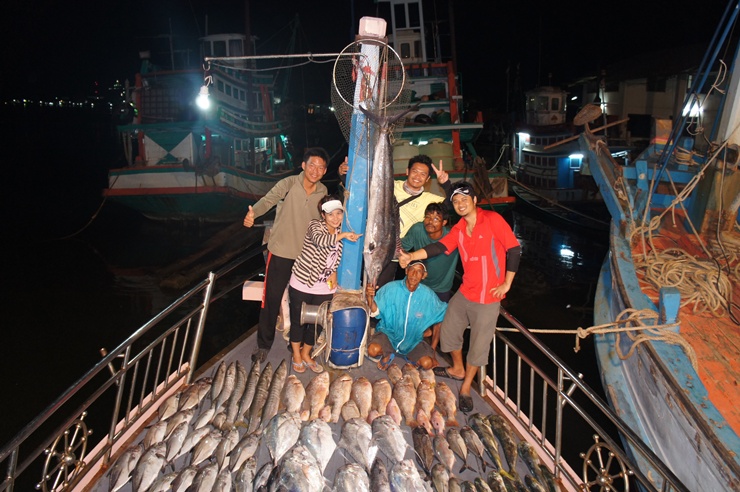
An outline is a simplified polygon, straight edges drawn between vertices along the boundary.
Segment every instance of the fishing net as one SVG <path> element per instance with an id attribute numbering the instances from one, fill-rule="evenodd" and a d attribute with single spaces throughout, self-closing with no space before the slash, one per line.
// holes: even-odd
<path id="1" fill-rule="evenodd" d="M 344 137 L 349 143 L 351 122 L 356 102 L 362 102 L 365 108 L 378 114 L 395 114 L 410 107 L 411 92 L 405 85 L 406 76 L 404 67 L 400 57 L 392 48 L 382 41 L 369 39 L 362 39 L 347 46 L 337 58 L 334 66 L 331 95 L 335 114 Z M 403 119 L 395 124 L 395 131 L 399 131 L 403 124 Z"/>

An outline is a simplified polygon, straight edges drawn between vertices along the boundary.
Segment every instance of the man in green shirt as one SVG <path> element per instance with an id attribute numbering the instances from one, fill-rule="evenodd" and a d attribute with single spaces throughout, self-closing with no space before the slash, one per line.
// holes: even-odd
<path id="1" fill-rule="evenodd" d="M 402 247 L 405 251 L 418 250 L 437 241 L 449 233 L 450 229 L 447 225 L 449 217 L 443 202 L 434 202 L 428 204 L 425 209 L 423 220 L 411 226 L 407 234 L 401 239 Z M 440 255 L 430 258 L 427 262 L 428 275 L 423 283 L 432 289 L 443 302 L 448 302 L 451 297 L 451 291 L 455 274 L 455 270 L 459 258 L 459 254 L 456 249 L 451 255 Z"/>

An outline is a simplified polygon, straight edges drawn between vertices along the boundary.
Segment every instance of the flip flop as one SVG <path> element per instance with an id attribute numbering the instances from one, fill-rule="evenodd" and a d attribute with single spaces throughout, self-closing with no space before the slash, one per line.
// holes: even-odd
<path id="1" fill-rule="evenodd" d="M 294 372 L 299 373 L 304 373 L 306 365 L 303 361 L 299 363 L 292 361 L 292 368 Z"/>
<path id="2" fill-rule="evenodd" d="M 462 377 L 458 377 L 449 373 L 448 368 L 449 367 L 433 367 L 432 370 L 435 375 L 436 376 L 448 378 L 459 381 L 463 381 L 465 379 Z"/>
<path id="3" fill-rule="evenodd" d="M 377 365 L 378 369 L 385 371 L 388 369 L 394 359 L 396 354 L 392 353 L 388 355 L 388 359 L 386 362 L 385 358 L 381 358 L 378 362 Z"/>
<path id="4" fill-rule="evenodd" d="M 314 372 L 315 373 L 322 373 L 325 369 L 319 364 L 316 361 L 312 360 L 310 364 L 304 361 L 304 365 Z"/>
<path id="5" fill-rule="evenodd" d="M 464 413 L 468 413 L 472 411 L 474 406 L 472 397 L 469 395 L 459 395 L 459 400 L 458 409 Z"/>

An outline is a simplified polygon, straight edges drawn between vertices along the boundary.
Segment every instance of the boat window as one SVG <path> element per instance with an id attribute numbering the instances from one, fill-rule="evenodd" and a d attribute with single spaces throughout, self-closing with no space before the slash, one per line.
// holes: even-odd
<path id="1" fill-rule="evenodd" d="M 225 90 L 226 95 L 231 96 L 232 94 L 232 87 L 230 85 L 226 85 Z"/>
<path id="2" fill-rule="evenodd" d="M 421 18 L 419 10 L 419 5 L 418 1 L 413 3 L 408 3 L 408 16 L 409 14 L 408 25 L 410 27 L 420 27 L 420 18 Z"/>
<path id="3" fill-rule="evenodd" d="M 559 111 L 560 109 L 560 99 L 556 97 L 553 97 L 551 100 L 551 110 L 554 111 Z"/>
<path id="4" fill-rule="evenodd" d="M 539 110 L 548 110 L 548 99 L 550 99 L 546 96 L 538 96 L 537 99 L 537 105 L 536 109 Z"/>
<path id="5" fill-rule="evenodd" d="M 216 41 L 214 42 L 213 43 L 213 56 L 220 57 L 227 56 L 227 49 L 225 41 Z"/>
<path id="6" fill-rule="evenodd" d="M 399 29 L 408 27 L 407 19 L 405 13 L 405 4 L 397 4 L 394 6 L 395 14 L 396 29 Z"/>
<path id="7" fill-rule="evenodd" d="M 217 90 L 220 92 L 224 92 L 224 85 L 223 81 L 219 80 L 217 82 Z"/>
<path id="8" fill-rule="evenodd" d="M 411 51 L 410 44 L 408 43 L 402 43 L 400 47 L 400 54 L 402 59 L 412 58 L 411 57 Z"/>
<path id="9" fill-rule="evenodd" d="M 245 54 L 244 49 L 244 45 L 241 39 L 233 39 L 229 41 L 229 56 L 244 56 Z"/>

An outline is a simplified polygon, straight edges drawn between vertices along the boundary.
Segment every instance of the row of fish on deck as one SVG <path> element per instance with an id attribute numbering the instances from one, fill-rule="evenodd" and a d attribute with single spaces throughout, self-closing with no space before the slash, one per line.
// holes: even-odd
<path id="1" fill-rule="evenodd" d="M 390 364 L 386 375 L 371 383 L 364 375 L 354 379 L 345 371 L 331 379 L 328 371 L 315 375 L 305 387 L 295 374 L 288 375 L 285 360 L 273 371 L 270 361 L 261 370 L 259 361 L 254 362 L 249 373 L 240 362 L 221 363 L 210 377 L 203 377 L 169 397 L 158 409 L 158 420 L 150 426 L 142 441 L 125 450 L 109 471 L 109 492 L 115 492 L 131 482 L 133 492 L 177 491 L 316 491 L 331 490 L 416 491 L 437 490 L 556 492 L 554 477 L 526 441 L 517 442 L 503 417 L 476 413 L 467 417 L 467 425 L 459 428 L 455 396 L 447 383 L 435 381 L 434 372 L 411 365 Z M 347 463 L 337 469 L 332 486 L 323 473 L 338 447 Z M 406 459 L 409 446 L 407 426 L 412 429 L 413 454 L 421 468 L 421 475 L 412 459 Z M 270 453 L 258 469 L 261 445 Z M 519 457 L 524 464 L 524 481 L 517 470 Z M 469 464 L 469 453 L 477 459 L 478 470 Z M 498 441 L 509 469 L 502 464 Z M 457 459 L 464 464 L 455 472 Z M 386 456 L 386 466 L 378 451 Z"/>

